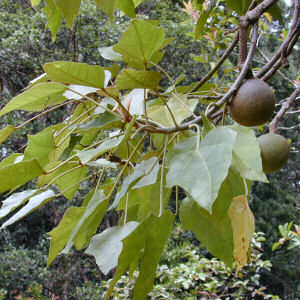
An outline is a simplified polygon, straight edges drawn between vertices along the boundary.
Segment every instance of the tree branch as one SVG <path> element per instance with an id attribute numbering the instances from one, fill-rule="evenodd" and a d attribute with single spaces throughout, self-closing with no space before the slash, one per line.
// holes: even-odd
<path id="1" fill-rule="evenodd" d="M 264 67 L 258 72 L 257 73 L 255 77 L 261 78 L 266 72 L 268 72 L 281 56 L 281 53 L 284 52 L 285 58 L 288 54 L 287 52 L 291 53 L 291 47 L 289 46 L 292 42 L 292 44 L 296 43 L 297 39 L 297 38 L 294 37 L 300 34 L 298 33 L 300 24 L 299 18 L 300 4 L 300 0 L 296 0 L 295 5 L 294 13 L 293 14 L 292 23 L 288 34 L 286 38 L 274 55 Z M 277 68 L 279 67 L 281 63 L 280 63 Z M 288 51 L 287 49 L 288 46 Z"/>
<path id="2" fill-rule="evenodd" d="M 237 43 L 239 39 L 239 35 L 237 32 L 231 44 L 224 53 L 223 55 L 212 70 L 204 77 L 200 80 L 198 84 L 189 91 L 190 92 L 194 92 L 198 89 L 206 82 L 210 79 L 223 63 L 233 50 L 237 44 Z"/>
<path id="3" fill-rule="evenodd" d="M 269 132 L 273 134 L 276 134 L 277 130 L 277 126 L 279 122 L 286 112 L 292 105 L 297 97 L 300 93 L 300 86 L 298 86 L 287 100 L 283 103 L 281 108 L 274 118 L 270 124 L 269 128 Z"/>

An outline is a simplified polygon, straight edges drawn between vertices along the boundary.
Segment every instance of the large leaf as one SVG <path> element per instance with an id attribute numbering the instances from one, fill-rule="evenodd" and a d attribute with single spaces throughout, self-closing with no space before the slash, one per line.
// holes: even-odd
<path id="1" fill-rule="evenodd" d="M 139 116 L 144 114 L 144 98 L 147 98 L 148 96 L 148 90 L 142 89 L 133 89 L 130 93 L 126 95 L 126 96 L 122 101 L 123 104 L 127 106 L 129 106 L 129 113 L 132 115 L 137 115 Z"/>
<path id="2" fill-rule="evenodd" d="M 232 202 L 228 210 L 228 214 L 231 220 L 233 230 L 234 250 L 234 257 L 237 264 L 237 270 L 241 269 L 247 262 L 248 258 L 248 252 L 250 245 L 250 243 L 255 231 L 255 222 L 253 214 L 249 208 L 247 200 L 247 196 L 243 195 L 234 197 Z"/>
<path id="3" fill-rule="evenodd" d="M 93 234 L 94 233 L 102 219 L 107 207 L 109 199 L 105 199 L 105 195 L 103 190 L 99 189 L 94 194 L 88 203 L 84 213 L 72 231 L 70 235 L 67 243 L 65 247 L 61 253 L 69 253 L 70 250 L 74 243 L 81 246 L 85 244 L 90 237 L 91 229 Z"/>
<path id="4" fill-rule="evenodd" d="M 83 215 L 85 211 L 85 207 L 72 207 L 68 208 L 60 222 L 59 225 L 49 232 L 49 234 L 51 237 L 50 247 L 48 257 L 47 264 L 48 268 L 56 257 L 63 249 L 67 243 L 70 235 L 78 222 Z"/>
<path id="5" fill-rule="evenodd" d="M 145 248 L 141 258 L 140 263 L 139 276 L 136 281 L 134 291 L 133 300 L 141 300 L 147 298 L 147 294 L 151 291 L 153 287 L 153 283 L 156 276 L 156 270 L 162 253 L 166 242 L 171 231 L 174 220 L 174 215 L 168 211 L 164 211 L 161 217 L 157 218 L 156 222 L 153 225 L 150 230 L 145 243 Z"/>
<path id="6" fill-rule="evenodd" d="M 14 126 L 10 126 L 10 125 L 5 127 L 0 130 L 0 144 L 4 141 L 14 132 L 16 128 Z"/>
<path id="7" fill-rule="evenodd" d="M 43 83 L 36 85 L 20 94 L 12 99 L 0 112 L 0 116 L 5 114 L 14 110 L 36 111 L 40 111 L 49 106 L 55 105 L 63 102 L 67 99 L 61 95 L 65 92 L 67 87 L 59 83 L 47 82 L 48 83 Z"/>
<path id="8" fill-rule="evenodd" d="M 149 231 L 155 223 L 157 217 L 151 214 L 146 219 L 137 226 L 138 227 L 122 241 L 123 245 L 122 250 L 119 256 L 117 270 L 115 275 L 109 287 L 105 296 L 105 299 L 108 299 L 116 283 L 123 274 L 136 259 L 139 255 L 142 249 L 144 248 L 146 239 L 148 235 Z"/>
<path id="9" fill-rule="evenodd" d="M 171 111 L 175 119 L 177 124 L 179 124 L 185 119 L 191 116 L 196 107 L 198 100 L 196 99 L 189 99 L 184 95 L 181 94 L 171 97 L 167 104 Z M 174 126 L 174 122 L 168 109 L 165 105 L 155 105 L 147 109 L 147 113 L 148 117 L 159 123 L 168 127 Z"/>
<path id="10" fill-rule="evenodd" d="M 54 81 L 70 84 L 88 86 L 98 88 L 104 88 L 104 83 L 105 77 L 104 68 L 97 66 L 92 66 L 85 63 L 81 63 L 62 61 L 56 61 L 58 62 L 46 63 L 44 66 L 44 70 L 47 74 L 48 78 Z"/>
<path id="11" fill-rule="evenodd" d="M 127 15 L 132 18 L 135 18 L 135 8 L 133 0 L 115 0 L 115 3 L 116 7 Z"/>
<path id="12" fill-rule="evenodd" d="M 95 0 L 97 4 L 106 15 L 112 20 L 115 6 L 115 0 Z"/>
<path id="13" fill-rule="evenodd" d="M 122 142 L 123 136 L 115 138 L 108 140 L 107 140 L 102 143 L 97 147 L 93 149 L 80 151 L 76 153 L 76 156 L 78 156 L 80 160 L 83 164 L 85 164 L 95 158 L 101 155 L 109 150 L 111 150 L 119 145 Z"/>
<path id="14" fill-rule="evenodd" d="M 139 223 L 135 222 L 129 222 L 121 226 L 117 226 L 109 228 L 105 230 L 101 233 L 96 235 L 92 238 L 89 246 L 85 252 L 86 253 L 95 257 L 97 265 L 104 274 L 106 274 L 111 270 L 116 267 L 118 263 L 118 259 L 123 247 L 122 240 L 128 236 L 133 230 L 135 230 Z"/>
<path id="15" fill-rule="evenodd" d="M 166 179 L 167 186 L 170 187 L 177 185 L 185 189 L 188 194 L 202 207 L 211 213 L 213 204 L 218 194 L 221 184 L 226 177 L 232 160 L 232 150 L 235 143 L 237 134 L 232 130 L 224 127 L 220 127 L 210 131 L 205 137 L 197 150 L 196 143 L 197 137 L 191 137 L 178 144 L 173 147 L 167 156 L 169 170 Z"/>
<path id="16" fill-rule="evenodd" d="M 146 71 L 142 70 L 140 71 L 133 69 L 124 69 L 119 75 L 117 78 L 116 84 L 119 89 L 129 89 L 144 88 L 155 89 L 158 85 L 161 79 L 161 75 L 159 72 L 153 71 Z"/>
<path id="17" fill-rule="evenodd" d="M 0 168 L 0 193 L 7 191 L 16 187 L 22 185 L 31 180 L 44 173 L 44 171 L 37 159 L 31 159 L 33 160 L 22 161 L 4 166 Z"/>
<path id="18" fill-rule="evenodd" d="M 38 159 L 40 163 L 43 167 L 47 165 L 49 161 L 50 152 L 55 150 L 54 132 L 52 131 L 48 131 L 46 132 L 42 132 L 35 135 L 28 135 L 28 144 L 25 150 L 24 155 L 24 160 L 29 160 L 34 158 Z"/>
<path id="19" fill-rule="evenodd" d="M 61 12 L 64 17 L 64 18 L 70 29 L 72 29 L 73 23 L 75 19 L 78 14 L 81 2 L 81 0 L 71 0 L 73 1 L 67 0 L 54 0 L 57 7 Z"/>
<path id="20" fill-rule="evenodd" d="M 29 197 L 33 195 L 37 190 L 25 190 L 25 191 L 17 193 L 12 194 L 11 196 L 2 202 L 2 205 L 0 209 L 0 219 L 2 218 L 11 212 L 24 203 L 29 199 Z"/>
<path id="21" fill-rule="evenodd" d="M 55 171 L 47 175 L 40 177 L 38 181 L 39 186 L 46 184 L 53 180 L 54 180 L 53 184 L 55 184 L 59 187 L 61 191 L 67 190 L 63 194 L 67 199 L 72 200 L 75 194 L 79 187 L 79 184 L 75 185 L 78 183 L 84 178 L 87 171 L 87 167 L 82 166 L 78 169 L 78 163 L 74 162 L 75 163 L 70 162 L 69 164 L 65 164 L 60 167 Z M 53 164 L 49 164 L 47 167 L 48 170 L 54 167 L 60 163 L 55 161 Z M 58 178 L 55 180 L 53 179 Z"/>
<path id="22" fill-rule="evenodd" d="M 157 157 L 153 157 L 148 160 L 144 161 L 143 161 L 135 167 L 133 173 L 124 179 L 121 189 L 117 194 L 115 197 L 114 201 L 110 208 L 115 208 L 118 206 L 119 202 L 124 196 L 130 188 L 137 188 L 145 186 L 150 185 L 156 182 L 159 169 L 159 164 L 157 163 L 154 167 L 154 163 L 157 161 Z"/>
<path id="23" fill-rule="evenodd" d="M 58 8 L 56 6 L 54 2 L 54 0 L 45 0 L 46 4 L 46 5 L 43 10 L 46 14 L 47 20 L 47 26 L 51 32 L 52 36 L 52 41 L 53 43 L 56 39 L 56 36 L 60 26 L 62 18 L 62 14 Z"/>
<path id="24" fill-rule="evenodd" d="M 263 172 L 262 166 L 262 162 L 260 152 L 260 148 L 254 133 L 252 129 L 250 128 L 238 125 L 230 126 L 230 127 L 237 132 L 237 139 L 233 149 L 234 153 L 233 164 L 239 171 L 242 177 L 246 178 L 250 180 L 257 180 L 265 182 L 268 182 L 268 180 Z"/>
<path id="25" fill-rule="evenodd" d="M 49 190 L 37 195 L 30 198 L 27 204 L 23 207 L 15 214 L 2 225 L 0 229 L 2 229 L 9 225 L 13 224 L 14 223 L 29 214 L 37 209 L 41 206 L 50 201 L 55 195 L 54 191 Z"/>
<path id="26" fill-rule="evenodd" d="M 103 112 L 105 113 L 101 114 L 96 118 L 84 124 L 81 124 L 77 126 L 76 133 L 83 133 L 108 129 L 119 127 L 123 127 L 121 126 L 125 123 L 122 121 L 114 115 L 108 112 Z"/>
<path id="27" fill-rule="evenodd" d="M 233 262 L 233 253 L 234 249 L 233 240 L 233 235 L 231 221 L 227 213 L 229 205 L 231 204 L 233 198 L 238 195 L 245 193 L 243 181 L 239 174 L 230 169 L 227 177 L 222 184 L 217 198 L 213 205 L 212 214 L 210 214 L 204 209 L 199 206 L 194 200 L 187 198 L 181 202 L 180 217 L 184 229 L 193 231 L 201 242 L 208 250 L 213 255 L 223 260 L 227 265 L 231 266 Z"/>
<path id="28" fill-rule="evenodd" d="M 131 22 L 129 28 L 125 32 L 122 37 L 117 44 L 113 47 L 114 51 L 119 52 L 122 56 L 124 60 L 129 66 L 141 69 L 145 67 L 152 57 L 161 47 L 164 41 L 165 34 L 163 29 L 153 26 L 150 22 L 136 19 Z"/>

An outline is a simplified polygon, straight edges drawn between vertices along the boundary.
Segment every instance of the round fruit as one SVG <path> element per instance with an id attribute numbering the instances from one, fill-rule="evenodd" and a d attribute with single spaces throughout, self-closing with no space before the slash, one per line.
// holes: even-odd
<path id="1" fill-rule="evenodd" d="M 270 173 L 275 172 L 279 170 L 287 163 L 289 155 L 290 150 L 290 146 L 288 142 L 285 138 L 280 135 L 274 134 L 267 134 L 261 135 L 258 139 L 259 147 L 260 145 L 261 152 L 263 171 L 266 173 Z"/>
<path id="2" fill-rule="evenodd" d="M 275 107 L 275 103 L 274 92 L 268 84 L 261 80 L 257 78 L 253 78 L 247 80 L 241 85 L 236 94 L 232 99 L 231 103 L 228 106 L 233 119 L 238 123 L 248 127 L 261 125 L 267 122 L 271 117 L 273 113 Z"/>

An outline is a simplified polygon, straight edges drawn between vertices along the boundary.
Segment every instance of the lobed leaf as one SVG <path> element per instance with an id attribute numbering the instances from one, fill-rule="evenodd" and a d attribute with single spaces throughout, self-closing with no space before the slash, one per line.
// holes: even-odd
<path id="1" fill-rule="evenodd" d="M 155 53 L 161 48 L 164 42 L 165 34 L 163 29 L 153 26 L 150 22 L 138 19 L 134 19 L 117 44 L 113 46 L 113 50 L 121 54 L 124 60 L 130 67 L 134 67 L 139 69 L 143 69 L 147 64 Z"/>
<path id="2" fill-rule="evenodd" d="M 219 189 L 223 181 L 226 177 L 231 164 L 233 147 L 236 141 L 237 134 L 231 129 L 223 127 L 219 127 L 208 132 L 208 133 L 200 144 L 199 149 L 196 148 L 197 137 L 192 137 L 187 139 L 182 142 L 175 145 L 167 155 L 167 165 L 169 170 L 166 176 L 166 183 L 167 187 L 171 187 L 177 185 L 185 189 L 188 194 L 202 207 L 211 213 L 213 204 L 218 194 Z"/>

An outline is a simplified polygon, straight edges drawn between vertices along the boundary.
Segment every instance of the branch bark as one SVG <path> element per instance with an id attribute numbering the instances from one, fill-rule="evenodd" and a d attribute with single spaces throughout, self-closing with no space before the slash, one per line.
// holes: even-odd
<path id="1" fill-rule="evenodd" d="M 300 86 L 298 86 L 287 100 L 283 103 L 281 108 L 274 118 L 270 124 L 269 128 L 269 132 L 273 134 L 276 134 L 277 132 L 277 127 L 279 122 L 284 115 L 287 111 L 292 105 L 297 97 L 300 93 Z"/>

